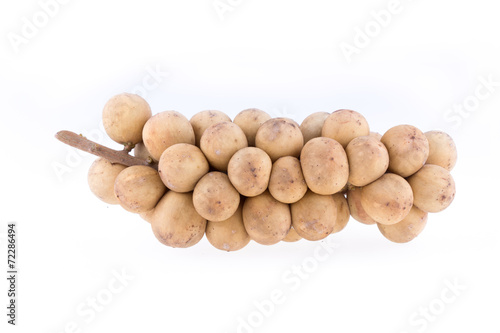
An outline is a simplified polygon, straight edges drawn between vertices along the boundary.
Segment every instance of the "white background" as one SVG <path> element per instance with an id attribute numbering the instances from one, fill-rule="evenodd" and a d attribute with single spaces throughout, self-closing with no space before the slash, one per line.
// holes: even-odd
<path id="1" fill-rule="evenodd" d="M 210 0 L 182 1 L 67 1 L 44 23 L 41 5 L 35 0 L 0 3 L 0 74 L 1 196 L 2 270 L 6 270 L 6 222 L 18 222 L 19 269 L 18 326 L 6 325 L 7 283 L 3 277 L 0 285 L 1 331 L 16 332 L 236 332 L 242 321 L 253 324 L 240 332 L 500 332 L 499 274 L 500 230 L 498 214 L 498 162 L 500 87 L 499 13 L 491 0 L 457 1 L 401 0 L 389 23 L 378 30 L 371 12 L 388 9 L 390 1 L 253 0 L 229 1 L 231 9 L 220 16 Z M 382 237 L 375 226 L 365 226 L 352 219 L 341 233 L 329 237 L 336 247 L 326 260 L 319 262 L 314 256 L 320 242 L 282 243 L 267 247 L 253 243 L 237 253 L 226 253 L 213 248 L 205 238 L 191 249 L 171 249 L 158 243 L 148 223 L 116 206 L 107 206 L 90 193 L 85 176 L 94 156 L 77 154 L 56 140 L 53 134 L 63 129 L 84 133 L 112 147 L 118 146 L 102 136 L 100 112 L 108 98 L 123 91 L 135 91 L 142 86 L 154 113 L 174 109 L 189 117 L 204 109 L 218 109 L 233 117 L 244 108 L 258 107 L 275 116 L 288 116 L 300 122 L 311 112 L 351 108 L 364 114 L 373 130 L 382 133 L 394 125 L 409 123 L 425 131 L 439 128 L 452 134 L 458 147 L 459 161 L 453 172 L 457 187 L 456 199 L 445 212 L 430 214 L 427 229 L 415 240 L 407 244 L 393 244 Z M 10 41 L 23 35 L 24 18 L 41 25 L 16 46 Z M 254 302 L 267 304 L 273 290 L 283 293 L 280 303 L 260 311 Z M 131 278 L 112 295 L 108 285 L 118 288 L 113 275 L 123 271 Z M 347 44 L 360 47 L 348 62 L 340 47 Z M 371 28 L 368 45 L 363 45 L 357 29 Z M 291 270 L 305 264 L 309 274 L 300 278 Z M 93 311 L 87 302 L 96 297 L 106 304 Z M 469 102 L 468 111 L 454 114 L 453 106 Z M 431 319 L 424 319 L 417 311 L 431 307 Z M 480 77 L 497 82 L 488 92 Z M 447 289 L 450 282 L 462 286 L 455 294 Z M 155 70 L 162 72 L 154 82 L 149 75 Z M 475 97 L 476 89 L 483 93 L 481 101 Z"/>

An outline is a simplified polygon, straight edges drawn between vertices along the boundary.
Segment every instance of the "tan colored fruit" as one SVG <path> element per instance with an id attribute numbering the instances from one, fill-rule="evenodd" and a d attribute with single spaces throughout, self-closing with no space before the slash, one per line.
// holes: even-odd
<path id="1" fill-rule="evenodd" d="M 267 245 L 275 244 L 284 239 L 288 232 L 291 226 L 291 218 L 289 206 L 278 201 L 272 197 L 268 191 L 265 192 L 255 197 L 247 198 L 244 203 L 243 208 L 243 220 L 245 228 L 247 232 L 253 240 L 260 244 Z"/>
<path id="2" fill-rule="evenodd" d="M 196 146 L 200 147 L 200 141 L 203 134 L 206 129 L 211 126 L 218 123 L 223 122 L 232 122 L 229 116 L 222 112 L 217 110 L 206 110 L 197 113 L 189 120 L 192 126 L 195 134 Z"/>
<path id="3" fill-rule="evenodd" d="M 165 111 L 155 115 L 148 120 L 145 125 L 143 131 L 143 138 L 145 146 L 155 160 L 159 160 L 164 150 L 173 145 L 179 143 L 184 143 L 195 144 L 195 137 L 193 129 L 187 118 L 178 112 L 174 111 Z"/>
<path id="4" fill-rule="evenodd" d="M 429 164 L 438 165 L 450 171 L 452 170 L 456 163 L 457 159 L 457 151 L 456 146 L 453 140 L 447 133 L 440 131 L 431 131 L 424 133 L 429 143 L 429 155 L 425 163 Z"/>
<path id="5" fill-rule="evenodd" d="M 138 165 L 136 166 L 131 166 L 123 170 L 116 178 L 114 186 L 115 193 L 120 202 L 121 206 L 128 211 L 135 213 L 143 213 L 154 208 L 160 199 L 164 194 L 166 189 L 157 171 L 150 167 Z"/>
<path id="6" fill-rule="evenodd" d="M 362 187 L 350 187 L 347 192 L 347 200 L 349 208 L 350 214 L 357 221 L 367 225 L 372 225 L 378 223 L 374 219 L 369 216 L 364 209 L 361 203 L 361 197 Z"/>
<path id="7" fill-rule="evenodd" d="M 207 220 L 215 222 L 223 221 L 229 219 L 236 211 L 240 202 L 240 195 L 230 182 L 230 181 L 227 175 L 223 173 L 214 171 L 208 173 L 199 180 L 194 189 L 193 196 L 193 201 L 196 211 Z"/>
<path id="8" fill-rule="evenodd" d="M 256 147 L 263 149 L 271 158 L 273 162 L 279 158 L 285 156 L 291 156 L 298 157 L 303 146 L 303 137 L 298 124 L 293 120 L 286 118 L 274 118 L 267 120 L 258 130 L 255 139 L 255 143 Z"/>
<path id="9" fill-rule="evenodd" d="M 326 118 L 323 126 L 321 135 L 335 140 L 341 144 L 345 148 L 351 140 L 359 136 L 364 136 L 369 135 L 370 131 L 369 126 L 365 118 L 359 113 L 355 111 L 346 109 L 341 109 L 332 113 Z"/>
<path id="10" fill-rule="evenodd" d="M 258 195 L 264 192 L 268 186 L 271 173 L 272 163 L 270 157 L 261 149 L 254 147 L 247 147 L 239 150 L 233 155 L 228 164 L 228 176 L 231 182 L 238 192 L 246 197 L 250 197 Z"/>
<path id="11" fill-rule="evenodd" d="M 178 192 L 188 192 L 193 191 L 196 184 L 209 170 L 209 164 L 201 150 L 197 147 L 193 145 L 184 143 L 179 143 L 169 147 L 162 153 L 158 167 L 160 176 L 164 184 L 171 190 Z"/>
<path id="12" fill-rule="evenodd" d="M 388 170 L 389 172 L 394 173 L 406 178 L 419 170 L 425 163 L 429 154 L 429 145 L 426 136 L 416 127 L 409 125 L 398 125 L 388 130 L 381 139 L 381 141 L 386 147 L 388 151 L 390 160 Z"/>
<path id="13" fill-rule="evenodd" d="M 268 120 L 271 119 L 271 116 L 265 112 L 260 109 L 252 108 L 241 111 L 235 118 L 233 122 L 239 126 L 243 131 L 246 135 L 249 146 L 255 146 L 255 138 L 258 130 L 261 125 Z"/>
<path id="14" fill-rule="evenodd" d="M 106 132 L 112 140 L 121 144 L 125 144 L 130 143 L 135 144 L 142 141 L 142 133 L 144 125 L 152 115 L 149 104 L 139 95 L 127 93 L 123 93 L 114 96 L 105 104 L 102 117 L 104 128 Z"/>
<path id="15" fill-rule="evenodd" d="M 283 240 L 285 242 L 295 242 L 301 240 L 302 238 L 303 237 L 299 236 L 293 227 L 293 225 L 288 232 L 286 236 Z"/>
<path id="16" fill-rule="evenodd" d="M 344 229 L 348 222 L 350 218 L 350 213 L 348 204 L 346 199 L 342 193 L 337 193 L 332 195 L 332 197 L 336 205 L 337 216 L 332 233 L 336 233 Z"/>
<path id="17" fill-rule="evenodd" d="M 205 231 L 207 221 L 197 213 L 193 205 L 192 193 L 180 193 L 169 190 L 158 203 L 151 218 L 151 227 L 156 238 L 165 245 L 178 248 L 186 248 L 194 245 L 202 239 Z"/>
<path id="18" fill-rule="evenodd" d="M 449 206 L 453 200 L 455 195 L 455 182 L 449 171 L 440 166 L 429 164 L 427 164 L 415 174 L 408 178 L 408 181 L 414 193 L 414 205 L 426 212 L 440 212 Z"/>
<path id="19" fill-rule="evenodd" d="M 155 208 L 154 208 L 150 210 L 142 213 L 139 213 L 139 216 L 144 220 L 149 223 L 151 223 Z"/>
<path id="20" fill-rule="evenodd" d="M 299 235 L 305 239 L 312 241 L 320 240 L 326 237 L 333 232 L 337 216 L 336 203 L 331 195 L 319 195 L 309 190 L 299 201 L 290 205 L 293 227 Z"/>
<path id="21" fill-rule="evenodd" d="M 307 191 L 307 186 L 304 178 L 299 160 L 295 157 L 289 156 L 279 158 L 273 165 L 269 183 L 269 190 L 272 196 L 279 201 L 285 203 L 294 203 L 301 199 Z"/>
<path id="22" fill-rule="evenodd" d="M 214 222 L 208 221 L 206 232 L 207 239 L 217 249 L 225 251 L 236 251 L 243 248 L 250 242 L 250 238 L 243 225 L 242 210 L 242 204 L 241 202 L 236 212 L 227 220 L 220 222 Z"/>
<path id="23" fill-rule="evenodd" d="M 322 136 L 322 130 L 324 123 L 326 119 L 330 114 L 327 112 L 316 112 L 306 117 L 300 125 L 300 129 L 303 135 L 304 140 L 304 144 L 307 143 L 310 139 Z"/>
<path id="24" fill-rule="evenodd" d="M 370 136 L 361 136 L 353 139 L 346 147 L 346 152 L 349 164 L 349 175 L 348 182 L 355 186 L 364 186 L 374 181 L 383 175 L 387 170 L 389 163 L 389 156 L 386 147 L 377 138 Z"/>
<path id="25" fill-rule="evenodd" d="M 414 206 L 411 209 L 409 214 L 401 221 L 395 224 L 389 225 L 378 224 L 378 228 L 384 237 L 393 242 L 400 243 L 404 243 L 408 242 L 412 240 L 420 234 L 423 230 L 427 222 L 428 214 Z"/>
<path id="26" fill-rule="evenodd" d="M 386 173 L 382 177 L 362 188 L 361 195 L 361 203 L 363 208 L 369 216 L 373 218 L 377 222 L 383 224 L 394 224 L 405 218 L 408 214 L 413 204 L 413 194 L 412 189 L 405 179 L 398 175 L 390 173 Z"/>
<path id="27" fill-rule="evenodd" d="M 344 187 L 347 182 L 349 174 L 349 166 L 347 156 L 341 145 L 333 139 L 322 137 L 312 139 L 306 143 L 301 152 L 300 158 L 302 170 L 306 183 L 310 190 L 318 194 L 326 195 L 333 194 L 340 191 Z"/>
<path id="28" fill-rule="evenodd" d="M 239 126 L 231 122 L 220 122 L 207 128 L 201 138 L 200 145 L 201 150 L 205 155 L 211 166 L 220 171 L 227 171 L 229 161 L 235 152 L 248 146 L 246 136 Z"/>
<path id="29" fill-rule="evenodd" d="M 380 141 L 382 137 L 382 135 L 380 133 L 376 132 L 370 132 L 369 136 L 373 137 Z"/>
<path id="30" fill-rule="evenodd" d="M 133 150 L 134 156 L 140 158 L 144 160 L 150 160 L 152 163 L 153 161 L 157 162 L 157 160 L 155 160 L 149 152 L 143 142 L 136 144 Z"/>
<path id="31" fill-rule="evenodd" d="M 120 164 L 113 164 L 106 159 L 100 157 L 95 160 L 89 169 L 87 178 L 90 189 L 94 195 L 98 197 L 101 200 L 109 204 L 119 204 L 119 201 L 114 192 L 114 186 L 115 180 L 119 173 L 127 167 Z"/>

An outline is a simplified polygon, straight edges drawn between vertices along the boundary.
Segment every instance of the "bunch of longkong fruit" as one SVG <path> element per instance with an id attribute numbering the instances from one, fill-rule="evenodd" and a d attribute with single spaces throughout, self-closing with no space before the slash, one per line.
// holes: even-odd
<path id="1" fill-rule="evenodd" d="M 356 220 L 367 225 L 376 224 L 383 236 L 394 242 L 403 243 L 414 239 L 426 225 L 428 213 L 439 212 L 449 206 L 455 196 L 455 183 L 450 173 L 457 159 L 456 147 L 450 135 L 440 131 L 422 132 L 412 125 L 400 125 L 391 128 L 382 135 L 371 131 L 365 118 L 357 111 L 342 109 L 331 113 L 321 112 L 310 114 L 300 125 L 289 118 L 273 118 L 259 109 L 242 110 L 232 121 L 225 113 L 213 110 L 199 112 L 189 120 L 177 111 L 164 111 L 153 116 L 149 104 L 138 95 L 124 93 L 112 97 L 106 104 L 103 111 L 104 128 L 111 139 L 133 149 L 133 161 L 126 166 L 100 156 L 92 165 L 88 174 L 89 189 L 107 204 L 119 204 L 128 211 L 138 214 L 150 223 L 155 236 L 161 243 L 173 247 L 189 247 L 200 241 L 205 233 L 211 245 L 221 250 L 234 251 L 243 248 L 252 240 L 263 245 L 271 245 L 281 241 L 292 242 L 302 239 L 316 241 L 343 230 L 351 216 Z"/>

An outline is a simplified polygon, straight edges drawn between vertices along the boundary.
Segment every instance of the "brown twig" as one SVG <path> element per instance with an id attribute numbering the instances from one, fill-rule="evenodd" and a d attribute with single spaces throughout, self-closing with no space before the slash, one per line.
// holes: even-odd
<path id="1" fill-rule="evenodd" d="M 128 166 L 141 165 L 149 166 L 157 170 L 158 168 L 157 163 L 152 163 L 151 159 L 146 160 L 127 154 L 132 149 L 130 145 L 126 145 L 125 149 L 121 151 L 114 150 L 110 148 L 106 147 L 87 139 L 81 135 L 68 131 L 63 130 L 58 132 L 55 136 L 57 139 L 64 143 L 81 150 L 109 160 L 112 163 L 116 163 Z"/>

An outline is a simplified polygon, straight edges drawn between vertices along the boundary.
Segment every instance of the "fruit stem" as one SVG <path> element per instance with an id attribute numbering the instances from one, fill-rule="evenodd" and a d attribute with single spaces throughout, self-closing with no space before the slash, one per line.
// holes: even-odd
<path id="1" fill-rule="evenodd" d="M 83 136 L 70 131 L 63 130 L 58 132 L 55 137 L 62 142 L 73 147 L 106 159 L 113 163 L 121 164 L 126 166 L 143 165 L 151 167 L 157 171 L 159 166 L 150 159 L 146 160 L 127 154 L 132 149 L 133 145 L 126 145 L 124 150 L 119 151 L 106 147 L 87 139 Z"/>

